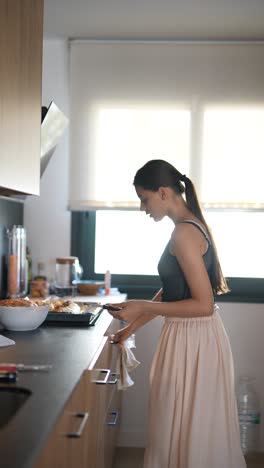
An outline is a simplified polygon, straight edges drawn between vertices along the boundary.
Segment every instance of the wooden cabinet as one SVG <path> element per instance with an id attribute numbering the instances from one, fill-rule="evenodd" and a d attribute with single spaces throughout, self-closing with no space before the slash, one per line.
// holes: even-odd
<path id="1" fill-rule="evenodd" d="M 84 467 L 87 459 L 87 448 L 85 440 L 88 433 L 89 417 L 89 395 L 86 395 L 84 381 L 81 379 L 71 396 L 63 412 L 50 436 L 48 441 L 36 465 L 38 467 L 54 468 L 71 467 Z"/>
<path id="2" fill-rule="evenodd" d="M 111 468 L 115 449 L 117 442 L 117 438 L 120 425 L 121 413 L 121 392 L 117 390 L 117 377 L 115 372 L 118 349 L 110 343 L 109 339 L 105 337 L 102 349 L 99 356 L 94 365 L 93 370 L 88 371 L 87 377 L 89 380 L 89 373 L 92 372 L 92 380 L 97 382 L 97 394 L 100 410 L 97 415 L 97 420 L 96 425 L 98 429 L 98 439 L 96 455 L 95 454 L 96 461 L 92 468 Z"/>
<path id="3" fill-rule="evenodd" d="M 0 104 L 1 111 L 0 128 L 1 155 L 0 160 L 0 194 L 5 195 L 16 193 L 39 194 L 40 172 L 40 148 L 42 73 L 43 23 L 43 0 L 21 0 L 17 1 L 1 0 L 0 5 Z"/>
<path id="4" fill-rule="evenodd" d="M 111 468 L 119 430 L 121 410 L 121 392 L 117 390 L 117 380 L 115 371 L 118 349 L 111 344 L 108 337 L 104 336 L 92 361 L 81 377 L 59 419 L 34 467 L 36 468 Z M 115 323 L 106 333 L 114 333 L 116 326 Z"/>

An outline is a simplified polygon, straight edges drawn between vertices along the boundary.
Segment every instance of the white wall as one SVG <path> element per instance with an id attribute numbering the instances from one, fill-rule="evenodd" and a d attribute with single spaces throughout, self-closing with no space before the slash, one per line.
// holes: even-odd
<path id="1" fill-rule="evenodd" d="M 66 256 L 70 254 L 70 213 L 67 209 L 68 197 L 69 173 L 68 129 L 66 130 L 59 143 L 41 179 L 39 197 L 28 197 L 25 203 L 24 220 L 27 231 L 27 237 L 32 256 L 34 273 L 36 269 L 38 260 L 46 263 L 48 278 L 54 278 L 55 260 L 57 256 Z M 69 117 L 68 68 L 68 47 L 67 42 L 60 40 L 45 40 L 43 50 L 42 105 L 48 106 L 51 100 Z"/>
<path id="2" fill-rule="evenodd" d="M 264 451 L 264 367 L 263 363 L 264 345 L 263 339 L 264 333 L 264 304 L 243 304 L 221 303 L 220 306 L 220 314 L 229 337 L 233 353 L 236 381 L 240 375 L 252 376 L 256 378 L 256 389 L 261 399 L 262 413 L 263 415 L 261 427 L 261 447 Z M 134 381 L 134 386 L 126 390 L 123 395 L 123 416 L 119 441 L 120 446 L 139 446 L 144 447 L 146 442 L 147 417 L 148 405 L 148 375 L 152 358 L 163 321 L 163 319 L 158 318 L 138 331 L 136 337 L 136 344 L 137 348 L 134 351 L 136 358 L 142 363 L 131 375 Z"/>

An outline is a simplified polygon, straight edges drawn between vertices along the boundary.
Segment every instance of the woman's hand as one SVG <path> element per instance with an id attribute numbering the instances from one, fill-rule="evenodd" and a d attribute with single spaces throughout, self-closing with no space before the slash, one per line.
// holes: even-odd
<path id="1" fill-rule="evenodd" d="M 115 318 L 126 321 L 126 322 L 130 323 L 137 319 L 137 318 L 145 313 L 144 311 L 146 305 L 146 301 L 136 300 L 130 300 L 128 301 L 116 304 L 108 304 L 114 307 L 120 308 L 120 310 L 116 311 L 110 311 L 109 309 L 109 313 Z"/>
<path id="2" fill-rule="evenodd" d="M 123 342 L 129 338 L 133 333 L 133 329 L 128 325 L 122 329 L 118 330 L 115 335 L 111 335 L 111 339 L 117 347 L 121 348 L 123 344 Z"/>

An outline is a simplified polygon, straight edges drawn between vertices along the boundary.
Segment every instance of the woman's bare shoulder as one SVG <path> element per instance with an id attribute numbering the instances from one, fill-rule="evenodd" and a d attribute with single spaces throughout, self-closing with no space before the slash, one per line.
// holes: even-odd
<path id="1" fill-rule="evenodd" d="M 188 223 L 177 223 L 172 233 L 171 238 L 171 245 L 172 251 L 176 252 L 176 250 L 190 248 L 199 248 L 201 241 L 201 234 L 199 230 L 195 228 L 192 224 Z"/>

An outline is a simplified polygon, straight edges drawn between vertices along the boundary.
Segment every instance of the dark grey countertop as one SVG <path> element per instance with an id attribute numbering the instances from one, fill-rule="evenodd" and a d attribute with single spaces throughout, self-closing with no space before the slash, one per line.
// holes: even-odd
<path id="1" fill-rule="evenodd" d="M 91 327 L 74 327 L 42 326 L 35 331 L 27 332 L 10 332 L 0 330 L 0 333 L 16 341 L 16 346 L 0 348 L 0 362 L 9 362 L 29 364 L 52 364 L 52 369 L 47 372 L 20 372 L 18 381 L 14 384 L 7 385 L 21 387 L 31 390 L 32 394 L 7 425 L 0 430 L 0 468 L 26 468 L 33 467 L 35 460 L 72 392 L 81 377 L 84 370 L 88 367 L 106 332 L 113 318 L 107 311 L 103 311 L 95 325 Z"/>

